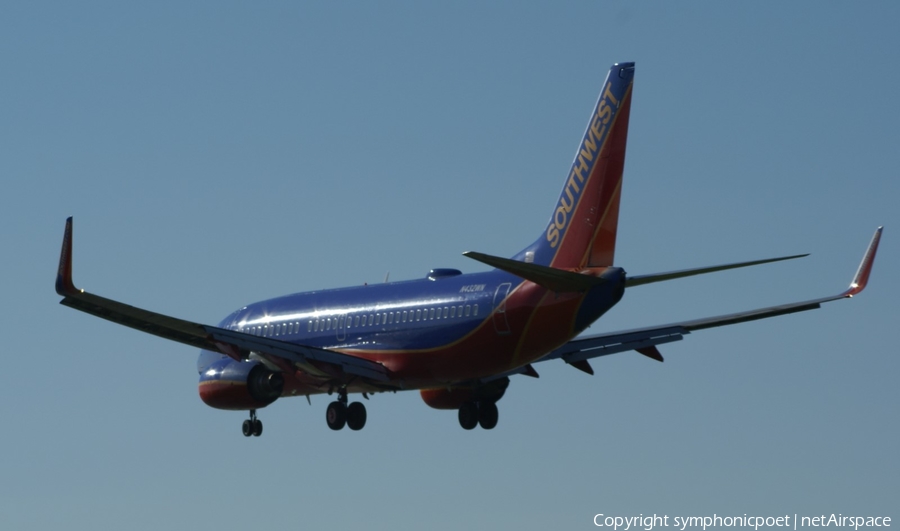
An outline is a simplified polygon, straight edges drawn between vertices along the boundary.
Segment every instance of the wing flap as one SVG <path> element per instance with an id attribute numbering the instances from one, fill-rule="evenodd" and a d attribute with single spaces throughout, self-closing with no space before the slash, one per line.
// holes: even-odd
<path id="1" fill-rule="evenodd" d="M 78 290 L 65 296 L 60 302 L 61 304 L 107 320 L 145 332 L 202 349 L 219 350 L 214 343 L 210 341 L 207 333 L 202 325 L 145 310 Z"/>

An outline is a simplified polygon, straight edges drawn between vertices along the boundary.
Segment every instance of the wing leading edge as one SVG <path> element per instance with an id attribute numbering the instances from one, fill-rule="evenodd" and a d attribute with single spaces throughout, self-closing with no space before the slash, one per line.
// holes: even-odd
<path id="1" fill-rule="evenodd" d="M 285 342 L 192 322 L 149 311 L 89 293 L 75 287 L 72 278 L 72 217 L 68 217 L 66 224 L 56 284 L 56 292 L 63 297 L 61 304 L 107 320 L 168 339 L 206 350 L 216 351 L 238 360 L 250 358 L 255 354 L 286 372 L 295 368 L 317 377 L 347 381 L 357 377 L 365 378 L 378 382 L 387 382 L 391 380 L 389 370 L 381 364 L 335 351 Z"/>
<path id="2" fill-rule="evenodd" d="M 553 351 L 539 361 L 561 359 L 585 372 L 594 373 L 587 361 L 592 358 L 633 350 L 659 361 L 664 361 L 655 346 L 679 340 L 693 331 L 745 322 L 816 309 L 823 303 L 851 297 L 863 291 L 867 284 L 880 240 L 883 227 L 877 227 L 850 286 L 840 294 L 807 301 L 791 303 L 735 313 L 645 328 L 623 331 L 576 339 Z"/>

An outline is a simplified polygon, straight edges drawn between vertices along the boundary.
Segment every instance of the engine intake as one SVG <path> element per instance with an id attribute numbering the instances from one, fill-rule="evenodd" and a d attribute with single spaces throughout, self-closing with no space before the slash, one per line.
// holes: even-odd
<path id="1" fill-rule="evenodd" d="M 244 410 L 262 408 L 272 403 L 282 394 L 284 387 L 284 376 L 279 372 L 271 371 L 259 362 L 241 362 L 228 359 L 224 359 L 210 365 L 200 376 L 198 388 L 201 399 L 209 406 L 220 409 L 233 410 Z"/>

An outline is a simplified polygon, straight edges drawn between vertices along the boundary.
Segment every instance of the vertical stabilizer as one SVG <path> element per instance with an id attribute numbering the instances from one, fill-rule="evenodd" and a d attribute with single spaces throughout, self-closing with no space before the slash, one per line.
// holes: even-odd
<path id="1" fill-rule="evenodd" d="M 576 155 L 546 229 L 536 242 L 518 254 L 515 259 L 558 268 L 600 267 L 613 265 L 621 190 L 634 71 L 634 63 L 617 63 L 610 69 Z"/>

